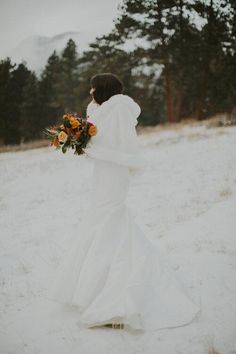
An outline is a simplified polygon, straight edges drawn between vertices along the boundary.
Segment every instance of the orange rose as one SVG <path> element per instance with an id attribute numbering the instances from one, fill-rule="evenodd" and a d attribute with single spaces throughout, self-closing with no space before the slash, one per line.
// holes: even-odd
<path id="1" fill-rule="evenodd" d="M 54 147 L 58 147 L 60 144 L 59 143 L 59 139 L 56 137 L 55 136 L 51 143 L 51 145 L 56 146 Z"/>
<path id="2" fill-rule="evenodd" d="M 90 136 L 93 136 L 97 134 L 97 127 L 95 125 L 91 125 L 89 128 L 88 132 Z"/>
<path id="3" fill-rule="evenodd" d="M 69 119 L 72 129 L 76 129 L 80 124 L 80 123 L 76 118 L 72 117 L 70 118 Z"/>
<path id="4" fill-rule="evenodd" d="M 75 129 L 80 125 L 80 122 L 77 120 L 75 120 L 72 124 L 72 128 Z"/>

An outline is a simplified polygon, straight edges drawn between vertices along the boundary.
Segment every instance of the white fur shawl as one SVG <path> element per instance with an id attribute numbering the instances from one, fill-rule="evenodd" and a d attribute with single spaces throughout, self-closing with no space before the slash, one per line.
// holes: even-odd
<path id="1" fill-rule="evenodd" d="M 132 169 L 144 169 L 147 165 L 147 161 L 141 154 L 141 149 L 138 142 L 137 132 L 135 127 L 138 123 L 137 119 L 141 112 L 141 108 L 130 96 L 122 94 L 117 94 L 112 96 L 106 101 L 99 105 L 93 102 L 90 102 L 87 108 L 87 119 L 97 126 L 97 135 L 93 136 L 85 149 L 85 153 L 89 156 L 93 158 L 109 161 L 128 166 Z"/>

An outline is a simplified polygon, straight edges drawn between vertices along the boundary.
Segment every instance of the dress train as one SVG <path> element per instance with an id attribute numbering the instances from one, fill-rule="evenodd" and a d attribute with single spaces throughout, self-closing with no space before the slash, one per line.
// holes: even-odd
<path id="1" fill-rule="evenodd" d="M 178 327 L 191 323 L 200 311 L 200 306 L 194 302 L 169 265 L 167 261 L 154 243 L 147 238 L 135 221 L 133 216 L 125 201 L 130 186 L 130 168 L 111 162 L 99 160 L 94 160 L 94 166 L 89 209 L 72 242 L 69 246 L 65 257 L 62 261 L 48 295 L 49 299 L 65 304 L 75 306 L 75 311 L 78 311 L 78 324 L 84 328 L 119 321 L 134 329 L 149 330 Z"/>

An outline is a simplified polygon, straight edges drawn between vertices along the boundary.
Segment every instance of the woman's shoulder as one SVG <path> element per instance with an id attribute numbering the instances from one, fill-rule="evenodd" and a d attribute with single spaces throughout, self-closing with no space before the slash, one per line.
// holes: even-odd
<path id="1" fill-rule="evenodd" d="M 134 101 L 135 100 L 131 97 L 127 95 L 123 94 L 118 94 L 111 96 L 107 101 L 102 104 L 103 106 L 106 102 L 106 107 L 109 112 L 110 113 L 114 114 L 115 112 L 119 114 L 129 114 L 136 118 L 140 115 L 141 111 L 141 109 L 138 103 Z"/>
<path id="2" fill-rule="evenodd" d="M 90 120 L 95 123 L 103 124 L 107 124 L 108 121 L 111 120 L 114 122 L 118 120 L 121 120 L 125 122 L 129 121 L 133 124 L 137 124 L 137 119 L 141 112 L 141 109 L 138 103 L 134 101 L 134 99 L 127 95 L 121 94 L 117 94 L 112 96 L 106 101 L 105 101 L 100 105 L 93 101 L 90 102 L 87 108 L 87 115 Z"/>

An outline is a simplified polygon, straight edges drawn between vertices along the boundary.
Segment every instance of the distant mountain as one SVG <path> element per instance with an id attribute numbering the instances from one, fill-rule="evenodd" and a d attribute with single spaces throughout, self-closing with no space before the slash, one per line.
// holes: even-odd
<path id="1" fill-rule="evenodd" d="M 55 49 L 59 55 L 64 48 L 65 48 L 66 44 L 70 38 L 74 40 L 77 46 L 77 52 L 80 54 L 89 48 L 89 44 L 95 41 L 96 37 L 102 34 L 97 32 L 93 29 L 82 32 L 67 32 L 63 33 L 50 37 L 37 35 L 31 36 L 22 41 L 14 48 L 6 53 L 4 53 L 4 57 L 9 56 L 12 60 L 12 62 L 21 63 L 19 62 L 25 61 L 28 68 L 35 71 L 38 76 L 44 67 L 49 57 Z M 133 50 L 137 46 L 147 47 L 150 45 L 145 39 L 141 38 L 133 38 L 126 41 L 124 44 L 120 45 L 120 48 L 127 51 Z"/>
<path id="2" fill-rule="evenodd" d="M 67 42 L 70 38 L 74 40 L 77 46 L 78 54 L 89 48 L 89 43 L 95 40 L 93 33 L 87 32 L 84 33 L 80 32 L 67 32 L 56 35 L 52 37 L 40 36 L 32 36 L 27 38 L 18 44 L 19 45 L 9 52 L 8 55 L 12 60 L 12 62 L 20 63 L 24 60 L 27 64 L 28 68 L 35 71 L 39 75 L 46 63 L 48 58 L 52 53 L 55 49 L 59 53 L 63 50 Z"/>

